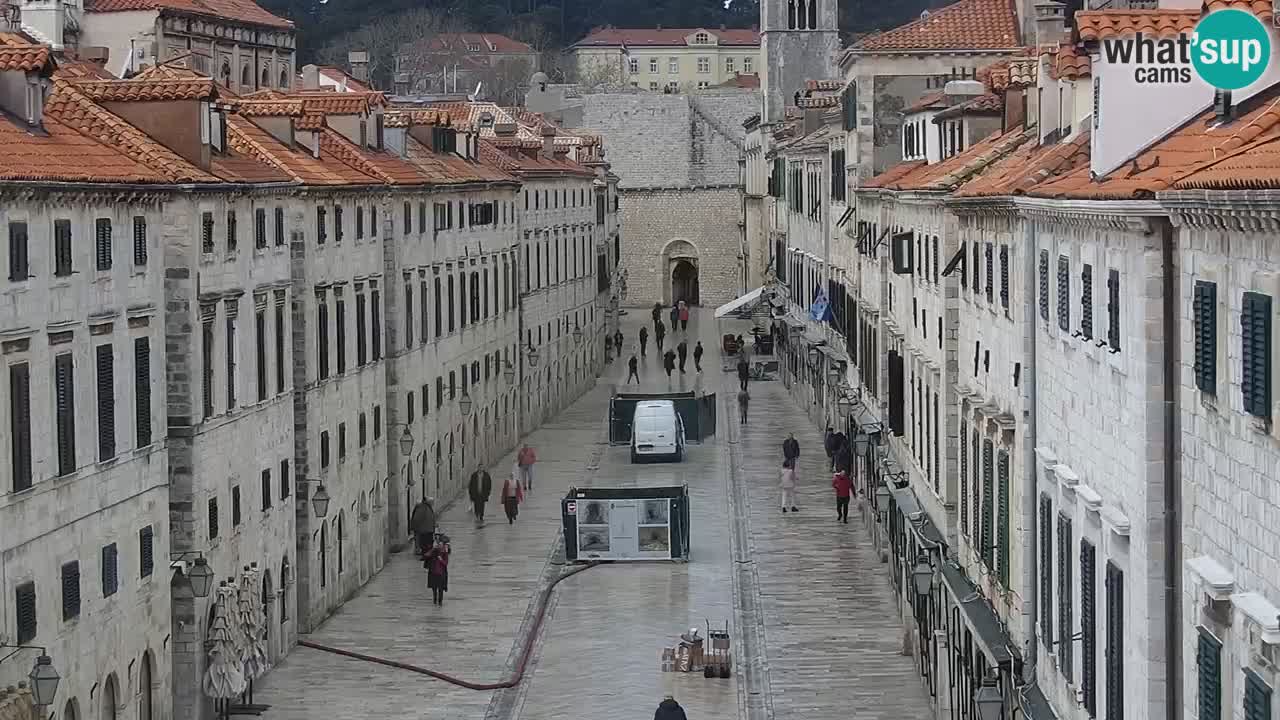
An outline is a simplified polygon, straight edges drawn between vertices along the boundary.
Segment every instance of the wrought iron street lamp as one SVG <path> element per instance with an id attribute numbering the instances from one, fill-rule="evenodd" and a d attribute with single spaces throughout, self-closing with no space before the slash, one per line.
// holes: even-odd
<path id="1" fill-rule="evenodd" d="M 515 377 L 515 369 L 510 361 L 505 361 L 503 374 L 505 379 L 508 384 L 513 384 Z"/>
<path id="2" fill-rule="evenodd" d="M 388 427 L 402 427 L 403 430 L 398 441 L 402 455 L 407 456 L 411 454 L 415 443 L 415 439 L 407 423 L 389 423 Z"/>
<path id="3" fill-rule="evenodd" d="M 979 720 L 1000 720 L 1003 712 L 1003 699 L 994 676 L 988 675 L 974 697 L 978 712 Z"/>
<path id="4" fill-rule="evenodd" d="M 926 596 L 931 593 L 933 582 L 933 569 L 930 564 L 928 555 L 922 551 L 917 557 L 916 563 L 913 572 L 912 577 L 915 589 L 918 596 Z"/>
<path id="5" fill-rule="evenodd" d="M 528 361 L 530 366 L 535 368 L 538 366 L 539 354 L 537 350 L 530 343 L 527 348 L 526 352 Z"/>
<path id="6" fill-rule="evenodd" d="M 464 389 L 458 403 L 458 407 L 463 417 L 469 416 L 473 406 L 473 402 L 465 388 Z"/>
<path id="7" fill-rule="evenodd" d="M 582 340 L 583 336 L 583 332 L 579 324 L 575 321 L 575 326 L 571 336 L 576 344 L 580 344 Z"/>
<path id="8" fill-rule="evenodd" d="M 43 708 L 53 704 L 57 689 L 61 678 L 52 665 L 52 661 L 45 647 L 4 644 L 0 643 L 0 648 L 14 650 L 0 660 L 1 662 L 24 650 L 35 650 L 40 652 L 28 676 L 32 705 Z"/>
<path id="9" fill-rule="evenodd" d="M 204 598 L 208 596 L 211 590 L 214 578 L 214 574 L 203 554 L 198 551 L 170 553 L 171 568 L 177 572 L 179 586 L 189 587 L 194 598 Z M 186 558 L 195 556 L 188 567 Z"/>
<path id="10" fill-rule="evenodd" d="M 886 484 L 882 482 L 877 488 L 875 494 L 877 510 L 881 513 L 887 512 L 887 507 L 890 495 L 890 492 Z"/>
<path id="11" fill-rule="evenodd" d="M 855 456 L 866 457 L 870 444 L 870 437 L 862 427 L 860 427 L 853 440 L 853 445 Z"/>
<path id="12" fill-rule="evenodd" d="M 319 518 L 323 518 L 327 515 L 327 511 L 330 503 L 330 497 L 322 481 L 316 479 L 306 478 L 301 478 L 299 482 L 305 484 L 315 483 L 319 486 L 311 498 L 315 517 Z"/>

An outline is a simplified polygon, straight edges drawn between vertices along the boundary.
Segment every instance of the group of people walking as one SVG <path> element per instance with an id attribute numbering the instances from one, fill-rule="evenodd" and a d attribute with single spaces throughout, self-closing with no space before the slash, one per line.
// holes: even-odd
<path id="1" fill-rule="evenodd" d="M 845 435 L 828 426 L 824 439 L 824 448 L 828 457 L 829 465 L 832 476 L 831 486 L 835 496 L 838 523 L 848 524 L 850 502 L 853 494 L 852 473 L 853 456 L 850 442 Z M 797 467 L 800 454 L 800 446 L 793 433 L 784 440 L 782 447 L 784 459 L 780 476 L 781 506 L 782 512 L 799 512 L 796 499 L 796 492 L 798 485 L 798 472 Z"/>
<path id="2" fill-rule="evenodd" d="M 702 372 L 701 361 L 704 351 L 701 341 L 696 341 L 692 351 L 683 337 L 674 348 L 668 348 L 664 351 L 667 328 L 662 319 L 663 311 L 661 303 L 655 303 L 651 312 L 654 337 L 658 353 L 661 355 L 665 372 L 669 380 L 678 367 L 680 374 L 686 374 L 687 359 L 692 355 L 696 373 Z M 647 326 L 642 326 L 638 332 L 639 346 L 639 355 L 633 353 L 628 362 L 628 374 L 626 385 L 633 381 L 639 384 L 638 370 L 641 357 L 647 357 L 647 347 L 650 334 Z M 690 310 L 685 301 L 680 301 L 671 307 L 669 316 L 672 330 L 687 333 Z M 620 331 L 615 334 L 615 343 L 621 352 L 623 338 Z"/>

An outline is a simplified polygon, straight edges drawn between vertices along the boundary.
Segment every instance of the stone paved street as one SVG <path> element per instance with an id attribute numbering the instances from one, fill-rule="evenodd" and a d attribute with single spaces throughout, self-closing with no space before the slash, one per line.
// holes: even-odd
<path id="1" fill-rule="evenodd" d="M 724 680 L 660 672 L 660 652 L 683 628 L 735 621 L 730 537 L 733 531 L 732 492 L 742 492 L 758 582 L 742 591 L 759 593 L 769 703 L 778 718 L 927 718 L 929 709 L 910 658 L 900 656 L 901 626 L 892 609 L 887 582 L 858 518 L 837 526 L 818 433 L 776 382 L 752 385 L 752 422 L 741 432 L 731 412 L 737 382 L 719 374 L 718 329 L 707 310 L 689 328 L 707 349 L 704 376 L 695 375 L 691 359 L 682 383 L 691 390 L 705 384 L 723 393 L 718 439 L 691 448 L 684 463 L 632 466 L 626 449 L 603 445 L 608 399 L 614 384 L 626 378 L 626 361 L 614 362 L 596 389 L 530 437 L 540 456 L 536 489 L 512 527 L 494 506 L 487 527 L 475 529 L 462 502 L 445 512 L 444 528 L 453 538 L 450 590 L 442 609 L 425 602 L 425 574 L 406 552 L 394 557 L 381 574 L 308 640 L 423 666 L 478 683 L 506 679 L 515 656 L 512 649 L 559 535 L 559 500 L 570 484 L 612 486 L 690 484 L 693 560 L 687 564 L 615 564 L 590 569 L 563 582 L 556 590 L 524 684 L 498 693 L 468 690 L 429 678 L 300 647 L 260 685 L 255 699 L 273 706 L 267 717 L 284 719 L 392 717 L 458 719 L 646 718 L 666 691 L 677 696 L 693 720 L 740 717 L 740 693 L 741 673 Z M 802 442 L 801 515 L 782 515 L 777 508 L 776 478 L 782 437 L 793 428 Z M 667 380 L 651 345 L 641 372 L 644 390 L 666 390 Z M 647 312 L 634 310 L 624 318 L 624 332 L 632 339 Z M 741 650 L 742 628 L 734 627 L 734 643 Z"/>

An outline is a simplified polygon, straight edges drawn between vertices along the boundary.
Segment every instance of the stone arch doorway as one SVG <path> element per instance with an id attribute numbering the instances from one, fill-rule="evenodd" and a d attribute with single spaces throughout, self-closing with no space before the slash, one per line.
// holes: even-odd
<path id="1" fill-rule="evenodd" d="M 667 306 L 683 300 L 690 305 L 697 305 L 699 301 L 699 251 L 689 240 L 674 239 L 665 246 L 661 254 L 661 270 L 664 274 L 663 281 L 663 301 Z"/>

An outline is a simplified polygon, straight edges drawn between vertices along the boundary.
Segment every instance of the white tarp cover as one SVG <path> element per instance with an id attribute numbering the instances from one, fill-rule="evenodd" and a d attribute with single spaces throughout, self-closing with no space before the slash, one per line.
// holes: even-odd
<path id="1" fill-rule="evenodd" d="M 758 300 L 766 288 L 761 287 L 737 298 L 717 308 L 715 312 L 715 318 L 719 319 L 738 310 L 743 307 Z"/>

